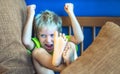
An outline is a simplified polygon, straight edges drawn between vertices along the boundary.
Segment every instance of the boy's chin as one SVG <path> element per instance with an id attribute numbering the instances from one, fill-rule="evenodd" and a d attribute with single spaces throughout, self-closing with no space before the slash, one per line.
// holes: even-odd
<path id="1" fill-rule="evenodd" d="M 49 53 L 53 52 L 53 49 L 46 49 L 48 53 L 49 51 Z"/>
<path id="2" fill-rule="evenodd" d="M 52 50 L 47 50 L 48 53 L 52 53 L 54 51 Z"/>

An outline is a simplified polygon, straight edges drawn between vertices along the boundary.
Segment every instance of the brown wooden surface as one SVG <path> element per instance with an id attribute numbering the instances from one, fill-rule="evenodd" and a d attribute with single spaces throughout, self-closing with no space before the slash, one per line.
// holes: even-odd
<path id="1" fill-rule="evenodd" d="M 95 29 L 97 28 L 95 27 L 100 27 L 104 25 L 106 22 L 110 21 L 115 23 L 119 25 L 120 27 L 120 17 L 83 17 L 77 16 L 77 19 L 80 24 L 82 27 L 83 30 L 83 27 L 92 27 L 93 29 L 92 34 L 93 32 L 93 40 L 94 40 L 96 36 L 95 37 L 96 33 L 95 31 L 97 31 Z M 71 22 L 69 17 L 67 16 L 61 16 L 63 22 L 63 26 L 68 26 L 69 28 L 69 34 L 71 34 Z M 82 54 L 84 49 L 82 48 L 84 47 L 83 43 L 84 45 L 83 41 L 80 45 L 81 46 L 80 51 L 81 51 L 80 54 Z"/>
<path id="2" fill-rule="evenodd" d="M 83 26 L 102 26 L 106 23 L 104 22 L 111 21 L 119 25 L 120 25 L 120 17 L 77 17 L 78 20 L 82 27 Z M 71 23 L 69 17 L 67 16 L 62 16 L 63 26 L 70 26 Z"/>

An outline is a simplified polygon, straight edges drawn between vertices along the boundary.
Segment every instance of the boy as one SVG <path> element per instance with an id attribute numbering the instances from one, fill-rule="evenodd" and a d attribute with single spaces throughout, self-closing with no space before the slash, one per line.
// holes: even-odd
<path id="1" fill-rule="evenodd" d="M 62 21 L 60 17 L 53 12 L 48 10 L 45 11 L 40 14 L 38 14 L 35 18 L 35 36 L 36 37 L 32 38 L 32 29 L 36 6 L 34 5 L 32 5 L 28 6 L 28 18 L 26 24 L 24 28 L 23 35 L 23 42 L 27 49 L 32 50 L 33 50 L 32 52 L 33 62 L 36 70 L 38 74 L 54 74 L 53 70 L 55 71 L 59 71 L 63 70 L 66 66 L 63 62 L 62 64 L 62 57 L 64 61 L 68 66 L 73 60 L 75 60 L 77 58 L 76 49 L 74 44 L 73 43 L 77 44 L 83 41 L 83 34 L 80 26 L 73 12 L 73 4 L 71 3 L 66 3 L 64 8 L 66 12 L 67 12 L 69 16 L 71 21 L 74 34 L 74 36 L 69 36 L 69 38 L 68 40 L 72 42 L 68 42 L 65 35 L 60 33 L 60 35 L 59 36 L 58 32 L 61 32 L 62 26 Z"/>

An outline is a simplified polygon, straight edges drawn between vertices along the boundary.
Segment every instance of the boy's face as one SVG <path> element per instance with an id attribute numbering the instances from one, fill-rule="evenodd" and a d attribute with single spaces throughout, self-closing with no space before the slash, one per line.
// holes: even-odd
<path id="1" fill-rule="evenodd" d="M 51 26 L 53 27 L 45 27 L 40 30 L 38 34 L 38 37 L 42 47 L 48 51 L 46 52 L 50 52 L 49 53 L 53 51 L 54 47 L 54 32 L 57 31 L 57 27 L 55 26 Z"/>

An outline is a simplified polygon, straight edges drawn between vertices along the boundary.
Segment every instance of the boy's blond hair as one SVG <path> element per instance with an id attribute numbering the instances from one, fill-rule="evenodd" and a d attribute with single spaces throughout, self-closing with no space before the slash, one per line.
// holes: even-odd
<path id="1" fill-rule="evenodd" d="M 36 36 L 37 34 L 43 27 L 47 27 L 52 26 L 49 24 L 53 24 L 56 25 L 59 32 L 63 31 L 62 30 L 62 20 L 58 15 L 51 11 L 47 10 L 43 11 L 40 15 L 39 13 L 35 18 L 35 28 Z"/>

